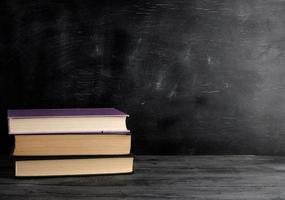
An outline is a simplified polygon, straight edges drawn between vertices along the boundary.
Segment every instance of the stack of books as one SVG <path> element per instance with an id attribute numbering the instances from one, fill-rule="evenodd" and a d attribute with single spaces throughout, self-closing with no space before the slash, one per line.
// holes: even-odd
<path id="1" fill-rule="evenodd" d="M 131 173 L 133 170 L 133 158 L 130 154 L 131 144 L 131 135 L 126 126 L 126 122 L 127 114 L 113 108 L 94 108 L 92 109 L 43 109 L 21 110 L 8 110 L 9 135 L 10 134 L 15 136 L 15 147 L 13 152 L 13 156 L 15 161 L 15 176 L 20 177 L 45 176 L 91 175 L 98 174 L 112 174 Z"/>

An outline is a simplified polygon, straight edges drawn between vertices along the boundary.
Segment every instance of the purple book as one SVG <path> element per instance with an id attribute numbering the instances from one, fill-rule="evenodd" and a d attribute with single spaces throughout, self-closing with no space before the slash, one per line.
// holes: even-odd
<path id="1" fill-rule="evenodd" d="M 77 108 L 73 109 L 40 109 L 18 110 L 8 110 L 9 134 L 49 134 L 90 133 L 128 133 L 129 131 L 126 126 L 126 119 L 129 115 L 114 108 Z"/>
<path id="2" fill-rule="evenodd" d="M 70 109 L 33 109 L 13 110 L 8 110 L 8 117 L 11 118 L 16 118 L 35 117 L 51 117 L 72 116 L 127 116 L 129 115 L 125 113 L 118 110 L 114 108 L 72 108 Z"/>

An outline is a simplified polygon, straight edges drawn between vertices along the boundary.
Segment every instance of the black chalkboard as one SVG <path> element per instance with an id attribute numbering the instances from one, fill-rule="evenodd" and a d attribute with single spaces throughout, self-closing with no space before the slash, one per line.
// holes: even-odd
<path id="1" fill-rule="evenodd" d="M 285 154 L 285 148 L 285 19 L 285 2 L 277 0 L 268 1 L 260 0 L 231 0 L 223 1 L 201 0 L 191 1 L 187 0 L 101 1 L 86 0 L 50 1 L 45 0 L 29 1 L 7 1 L 0 2 L 0 84 L 1 134 L 0 142 L 1 150 L 7 152 L 11 147 L 13 142 L 7 135 L 6 109 L 11 108 L 57 108 L 86 107 L 115 107 L 130 114 L 128 125 L 133 134 L 133 153 L 138 154 Z"/>

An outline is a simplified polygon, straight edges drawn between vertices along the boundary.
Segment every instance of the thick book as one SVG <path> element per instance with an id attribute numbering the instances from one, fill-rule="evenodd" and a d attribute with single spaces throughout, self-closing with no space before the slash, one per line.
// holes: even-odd
<path id="1" fill-rule="evenodd" d="M 15 135 L 15 146 L 13 154 L 15 156 L 57 156 L 80 155 L 125 155 L 130 154 L 131 144 L 131 134 L 127 133 L 123 134 L 120 134 L 115 134 L 55 134 L 47 135 L 49 134 L 31 135 Z"/>
<path id="2" fill-rule="evenodd" d="M 129 132 L 126 126 L 126 119 L 129 115 L 114 108 L 84 108 L 82 109 L 42 109 L 20 110 L 8 110 L 8 116 L 9 134 L 29 134 L 62 133 L 98 133 L 102 132 L 104 133 L 125 132 Z"/>
<path id="3" fill-rule="evenodd" d="M 61 176 L 67 176 L 90 175 L 120 174 L 131 173 L 133 172 L 133 156 L 115 156 L 113 157 L 57 157 L 51 158 L 41 157 L 37 158 L 29 157 L 25 158 L 21 157 L 15 157 L 15 177 L 38 177 Z"/>

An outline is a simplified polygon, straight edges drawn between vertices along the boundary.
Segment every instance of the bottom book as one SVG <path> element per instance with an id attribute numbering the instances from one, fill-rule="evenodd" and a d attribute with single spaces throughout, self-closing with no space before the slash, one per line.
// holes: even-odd
<path id="1" fill-rule="evenodd" d="M 97 175 L 112 174 L 116 174 L 133 173 L 133 156 L 121 156 L 119 157 L 100 157 L 68 158 L 62 158 L 58 157 L 54 158 L 35 158 L 31 157 L 25 158 L 15 158 L 15 177 L 33 177 L 56 176 L 65 176 L 88 175 Z"/>

